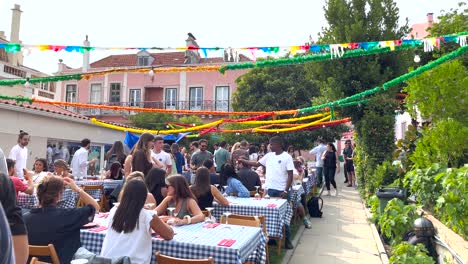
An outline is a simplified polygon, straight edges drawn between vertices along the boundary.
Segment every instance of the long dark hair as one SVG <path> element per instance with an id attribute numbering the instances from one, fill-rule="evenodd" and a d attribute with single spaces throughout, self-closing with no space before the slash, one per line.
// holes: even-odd
<path id="1" fill-rule="evenodd" d="M 126 157 L 124 150 L 124 147 L 122 142 L 120 141 L 115 141 L 113 145 L 110 150 L 110 155 L 106 158 L 109 159 L 110 159 L 113 153 L 116 157 L 118 161 L 121 161 L 125 159 Z"/>
<path id="2" fill-rule="evenodd" d="M 206 193 L 211 191 L 210 177 L 210 173 L 208 169 L 209 168 L 201 167 L 197 169 L 194 183 L 190 188 L 193 194 L 198 198 Z"/>
<path id="3" fill-rule="evenodd" d="M 43 164 L 43 170 L 41 171 L 48 171 L 48 168 L 46 159 L 42 158 L 37 158 L 39 159 L 36 159 L 35 163 L 39 161 L 40 162 Z M 33 166 L 33 170 L 35 171 L 35 166 Z"/>
<path id="4" fill-rule="evenodd" d="M 166 183 L 174 188 L 175 194 L 175 200 L 182 199 L 191 198 L 195 200 L 197 200 L 196 198 L 190 190 L 187 181 L 184 176 L 177 174 L 170 176 L 166 178 Z"/>
<path id="5" fill-rule="evenodd" d="M 148 142 L 153 141 L 154 141 L 155 137 L 152 134 L 148 133 L 143 133 L 134 147 L 133 153 L 137 152 L 139 150 L 143 150 L 145 154 L 146 154 L 148 159 L 150 158 L 150 149 L 147 148 Z"/>
<path id="6" fill-rule="evenodd" d="M 235 170 L 234 166 L 228 163 L 226 163 L 221 167 L 220 178 L 220 182 L 222 185 L 226 185 L 227 183 L 228 178 L 232 177 L 236 179 L 240 179 L 235 171 Z"/>
<path id="7" fill-rule="evenodd" d="M 63 178 L 55 176 L 46 176 L 43 180 L 37 187 L 37 196 L 41 207 L 54 206 L 58 200 L 59 195 L 63 192 L 64 188 L 64 183 Z"/>
<path id="8" fill-rule="evenodd" d="M 138 223 L 140 213 L 144 206 L 147 196 L 147 189 L 145 184 L 143 181 L 135 180 L 128 181 L 123 191 L 122 197 L 113 218 L 113 222 L 111 228 L 115 230 L 116 232 L 121 233 L 121 232 L 128 233 L 132 232 L 135 228 L 139 228 Z"/>
<path id="9" fill-rule="evenodd" d="M 110 167 L 110 178 L 113 179 L 117 180 L 122 179 L 122 166 L 119 161 L 114 161 Z"/>
<path id="10" fill-rule="evenodd" d="M 329 145 L 332 149 L 333 152 L 336 152 L 336 148 L 333 143 L 330 142 L 326 144 Z"/>
<path id="11" fill-rule="evenodd" d="M 162 197 L 161 189 L 166 186 L 165 181 L 165 177 L 166 171 L 162 169 L 158 168 L 152 168 L 145 176 L 145 182 L 148 189 L 150 193 L 152 193 L 158 203 L 158 204 L 162 201 L 163 195 Z"/>

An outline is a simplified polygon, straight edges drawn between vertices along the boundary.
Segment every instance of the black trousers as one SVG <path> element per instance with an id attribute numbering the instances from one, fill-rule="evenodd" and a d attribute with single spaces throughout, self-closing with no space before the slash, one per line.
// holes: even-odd
<path id="1" fill-rule="evenodd" d="M 327 190 L 330 190 L 330 182 L 336 190 L 336 188 L 337 188 L 335 180 L 335 176 L 336 168 L 334 167 L 324 167 L 323 173 L 325 178 L 325 181 Z"/>

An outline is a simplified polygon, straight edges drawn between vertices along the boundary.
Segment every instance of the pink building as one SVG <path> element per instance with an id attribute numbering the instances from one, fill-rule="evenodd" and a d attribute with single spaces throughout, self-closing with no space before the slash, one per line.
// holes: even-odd
<path id="1" fill-rule="evenodd" d="M 201 58 L 198 51 L 189 50 L 184 52 L 149 53 L 148 51 L 140 51 L 136 54 L 118 55 L 113 55 L 89 64 L 89 54 L 84 53 L 83 67 L 79 69 L 69 69 L 63 62 L 59 62 L 59 74 L 68 74 L 86 72 L 96 72 L 115 68 L 122 69 L 148 68 L 148 72 L 142 73 L 118 73 L 94 77 L 89 80 L 71 81 L 65 81 L 57 83 L 58 100 L 62 101 L 111 105 L 132 106 L 150 108 L 219 111 L 232 111 L 231 100 L 232 94 L 237 88 L 235 81 L 240 75 L 244 74 L 247 70 L 227 71 L 224 75 L 217 72 L 188 72 L 184 71 L 178 72 L 150 74 L 150 68 L 178 67 L 218 65 L 239 62 L 251 61 L 246 57 L 242 55 L 236 58 L 227 54 L 222 58 Z M 117 122 L 126 122 L 128 111 L 119 112 L 96 109 L 79 109 L 72 109 L 86 116 L 95 116 L 99 119 Z M 199 47 L 193 35 L 189 34 L 186 45 Z M 89 42 L 85 39 L 84 46 L 89 46 Z"/>
<path id="2" fill-rule="evenodd" d="M 427 16 L 427 21 L 422 23 L 417 23 L 412 25 L 410 33 L 408 34 L 406 38 L 409 39 L 422 39 L 428 36 L 429 35 L 428 28 L 432 27 L 434 21 L 433 18 L 433 13 L 428 13 Z"/>

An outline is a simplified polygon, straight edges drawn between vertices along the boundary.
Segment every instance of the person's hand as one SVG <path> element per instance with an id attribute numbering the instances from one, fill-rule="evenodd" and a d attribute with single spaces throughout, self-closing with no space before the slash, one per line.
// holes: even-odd
<path id="1" fill-rule="evenodd" d="M 80 191 L 80 189 L 76 184 L 74 180 L 68 177 L 64 177 L 63 179 L 66 185 L 70 187 L 73 191 L 78 192 Z"/>
<path id="2" fill-rule="evenodd" d="M 287 199 L 288 195 L 287 192 L 285 192 L 283 191 L 280 196 L 281 198 L 286 199 Z"/>
<path id="3" fill-rule="evenodd" d="M 23 167 L 23 172 L 24 178 L 28 181 L 32 180 L 33 173 L 32 172 L 27 170 L 24 168 Z"/>
<path id="4" fill-rule="evenodd" d="M 99 159 L 96 158 L 92 159 L 92 163 L 95 164 L 98 160 Z"/>

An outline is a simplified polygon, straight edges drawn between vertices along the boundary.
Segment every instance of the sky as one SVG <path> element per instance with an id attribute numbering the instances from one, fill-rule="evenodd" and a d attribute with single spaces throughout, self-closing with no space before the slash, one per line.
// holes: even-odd
<path id="1" fill-rule="evenodd" d="M 233 1 L 219 0 L 162 0 L 158 1 L 142 0 L 82 0 L 78 1 L 56 0 L 0 0 L 0 31 L 5 31 L 5 35 L 10 39 L 11 11 L 15 3 L 21 5 L 22 14 L 21 21 L 20 40 L 25 44 L 81 45 L 87 34 L 92 46 L 108 47 L 123 46 L 144 46 L 177 47 L 184 46 L 188 31 L 192 33 L 201 47 L 215 47 L 281 46 L 302 45 L 309 40 L 309 34 L 316 40 L 317 35 L 326 24 L 323 8 L 326 0 L 237 0 Z M 444 10 L 457 7 L 457 3 L 463 0 L 396 0 L 400 13 L 401 23 L 407 16 L 410 24 L 425 22 L 427 13 L 433 12 L 435 18 Z M 56 72 L 58 60 L 62 58 L 67 65 L 76 68 L 82 66 L 82 55 L 77 53 L 45 51 L 45 52 L 35 51 L 24 57 L 24 65 L 50 74 Z M 117 52 L 94 51 L 90 54 L 92 62 Z"/>

